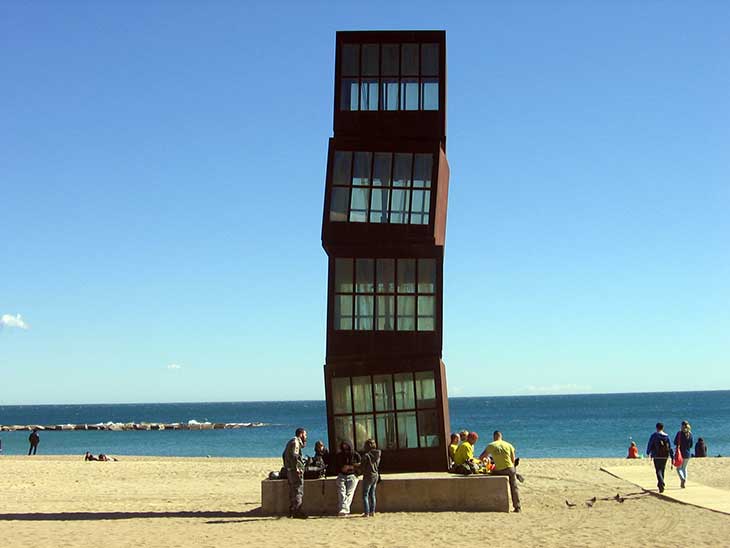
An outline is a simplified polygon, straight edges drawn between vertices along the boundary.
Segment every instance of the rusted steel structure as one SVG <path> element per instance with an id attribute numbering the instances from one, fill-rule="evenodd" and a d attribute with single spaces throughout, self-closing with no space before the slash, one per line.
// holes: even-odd
<path id="1" fill-rule="evenodd" d="M 383 452 L 383 471 L 423 471 L 446 470 L 449 423 L 446 377 L 442 354 L 443 325 L 442 321 L 443 267 L 449 173 L 445 150 L 446 75 L 445 31 L 367 31 L 337 33 L 334 102 L 334 135 L 329 142 L 322 234 L 322 244 L 328 256 L 328 306 L 325 374 L 329 443 L 334 450 L 342 439 L 351 439 L 359 450 L 367 438 L 375 438 Z"/>

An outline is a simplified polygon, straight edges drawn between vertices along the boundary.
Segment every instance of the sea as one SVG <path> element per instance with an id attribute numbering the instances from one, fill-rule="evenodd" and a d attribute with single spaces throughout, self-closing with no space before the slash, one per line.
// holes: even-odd
<path id="1" fill-rule="evenodd" d="M 466 429 L 480 433 L 477 452 L 491 439 L 491 432 L 498 428 L 516 448 L 519 456 L 529 458 L 625 457 L 630 441 L 635 440 L 642 454 L 657 421 L 662 421 L 671 437 L 678 430 L 682 419 L 690 422 L 695 439 L 703 437 L 708 447 L 708 456 L 730 455 L 730 391 L 704 391 L 577 395 L 551 395 L 449 398 L 451 431 Z M 117 456 L 132 455 L 189 457 L 278 457 L 298 426 L 308 429 L 311 453 L 316 439 L 327 440 L 325 401 L 281 401 L 276 402 L 157 403 L 61 405 L 0 405 L 0 425 L 46 425 L 114 423 L 186 423 L 190 421 L 220 423 L 260 423 L 260 426 L 216 430 L 108 431 L 40 431 L 39 454 L 83 455 L 87 451 Z M 27 454 L 29 431 L 2 431 L 0 435 L 2 455 Z"/>

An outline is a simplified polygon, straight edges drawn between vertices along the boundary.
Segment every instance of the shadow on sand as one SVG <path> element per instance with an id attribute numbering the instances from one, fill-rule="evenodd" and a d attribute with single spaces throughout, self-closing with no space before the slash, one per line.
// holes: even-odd
<path id="1" fill-rule="evenodd" d="M 74 521 L 144 519 L 151 518 L 190 518 L 194 519 L 211 518 L 222 520 L 227 520 L 235 518 L 252 518 L 265 519 L 260 508 L 256 508 L 251 510 L 242 512 L 226 511 L 189 511 L 167 512 L 70 512 L 48 513 L 6 513 L 0 514 L 0 521 L 8 521 L 12 520 L 23 521 Z M 211 521 L 210 523 L 229 523 L 229 521 Z"/>

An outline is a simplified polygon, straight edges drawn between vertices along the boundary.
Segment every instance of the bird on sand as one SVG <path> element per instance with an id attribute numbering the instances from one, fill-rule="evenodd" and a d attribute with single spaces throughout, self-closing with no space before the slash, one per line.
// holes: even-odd
<path id="1" fill-rule="evenodd" d="M 569 502 L 566 498 L 565 502 L 566 506 L 570 508 L 572 508 L 576 506 L 576 504 Z"/>

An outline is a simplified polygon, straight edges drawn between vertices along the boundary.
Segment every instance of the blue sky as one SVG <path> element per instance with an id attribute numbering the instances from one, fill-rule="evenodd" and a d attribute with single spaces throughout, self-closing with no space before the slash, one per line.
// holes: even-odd
<path id="1" fill-rule="evenodd" d="M 327 141 L 331 135 L 335 31 L 365 29 L 446 29 L 448 71 L 448 155 L 451 167 L 444 296 L 444 353 L 451 396 L 730 388 L 730 108 L 729 3 L 717 1 L 693 7 L 681 2 L 488 2 L 455 4 L 446 10 L 437 2 L 300 3 L 188 2 L 13 2 L 0 4 L 0 378 L 0 404 L 323 399 L 326 257 L 320 242 Z"/>

